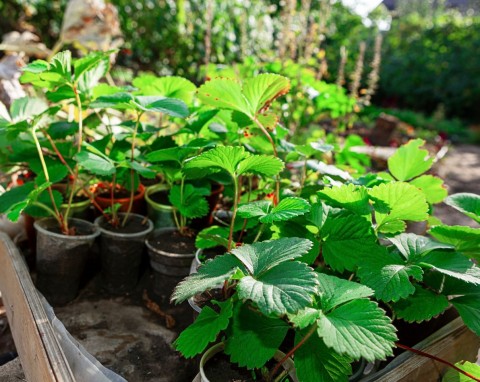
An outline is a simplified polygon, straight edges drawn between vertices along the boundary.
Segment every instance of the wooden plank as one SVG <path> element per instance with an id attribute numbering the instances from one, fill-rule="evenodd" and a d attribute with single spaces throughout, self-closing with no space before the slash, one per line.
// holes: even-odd
<path id="1" fill-rule="evenodd" d="M 464 360 L 475 361 L 480 345 L 480 337 L 478 337 L 465 326 L 460 316 L 459 317 L 454 320 L 415 346 L 414 348 L 438 357 L 451 363 L 455 363 Z M 361 380 L 361 382 L 410 382 L 414 381 L 429 382 L 437 382 L 450 367 L 441 363 L 419 355 L 406 351 L 397 357 L 388 365 L 383 369 L 376 373 L 368 377 Z"/>
<path id="2" fill-rule="evenodd" d="M 17 350 L 26 376 L 28 381 L 57 382 L 74 382 L 75 380 L 63 353 L 54 335 L 53 330 L 45 312 L 39 296 L 33 284 L 26 266 L 17 248 L 6 234 L 0 232 L 0 288 L 7 312 L 7 316 L 12 332 Z"/>

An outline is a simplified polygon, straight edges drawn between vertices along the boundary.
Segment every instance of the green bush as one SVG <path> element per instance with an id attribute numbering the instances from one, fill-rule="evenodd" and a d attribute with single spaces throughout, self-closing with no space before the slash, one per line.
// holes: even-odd
<path id="1" fill-rule="evenodd" d="M 442 104 L 447 115 L 475 119 L 480 117 L 478 106 L 480 102 L 480 58 L 478 54 L 480 47 L 480 17 L 464 17 L 449 15 L 444 15 L 429 21 L 414 14 L 393 22 L 391 29 L 386 35 L 380 80 L 379 98 L 395 99 L 398 106 L 407 107 L 432 113 Z"/>

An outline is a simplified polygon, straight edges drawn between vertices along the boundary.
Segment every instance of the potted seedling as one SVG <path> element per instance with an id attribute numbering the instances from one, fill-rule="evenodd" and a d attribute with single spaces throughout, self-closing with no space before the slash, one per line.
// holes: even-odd
<path id="1" fill-rule="evenodd" d="M 30 213 L 38 212 L 39 207 L 53 217 L 35 222 L 37 233 L 37 286 L 52 304 L 64 304 L 75 297 L 88 252 L 99 232 L 91 223 L 81 220 L 69 218 L 75 195 L 78 189 L 80 168 L 79 164 L 65 161 L 51 135 L 47 126 L 62 106 L 40 106 L 42 101 L 26 98 L 17 102 L 11 112 L 13 118 L 7 129 L 9 135 L 28 145 L 32 143 L 37 152 L 41 170 L 37 172 L 36 180 L 1 196 L 8 204 L 7 213 L 10 218 L 16 219 L 24 209 L 29 208 Z M 76 153 L 80 153 L 84 139 L 83 114 L 83 105 L 91 95 L 91 90 L 109 68 L 108 53 L 97 53 L 72 61 L 70 51 L 57 53 L 50 62 L 37 60 L 23 68 L 24 73 L 21 79 L 23 83 L 30 83 L 37 87 L 47 90 L 46 97 L 52 104 L 65 105 L 74 104 L 78 113 L 78 124 L 73 124 L 76 141 Z M 51 187 L 70 174 L 70 188 L 64 212 L 61 207 L 63 200 L 61 193 Z M 46 148 L 54 152 L 57 160 L 53 165 L 44 152 Z M 72 123 L 56 125 L 57 129 L 72 129 Z"/>
<path id="2" fill-rule="evenodd" d="M 224 352 L 230 357 L 230 361 L 244 368 L 256 370 L 257 378 L 269 381 L 280 381 L 292 371 L 281 369 L 290 356 L 295 355 L 296 378 L 300 381 L 345 380 L 350 372 L 352 359 L 363 356 L 369 359 L 382 358 L 390 354 L 396 338 L 394 329 L 384 311 L 368 298 L 374 293 L 365 286 L 316 272 L 299 259 L 311 250 L 312 242 L 306 239 L 290 237 L 244 245 L 233 249 L 228 253 L 208 261 L 198 269 L 198 273 L 190 276 L 178 285 L 172 297 L 174 301 L 179 302 L 225 282 L 223 301 L 214 302 L 203 308 L 196 321 L 181 334 L 173 345 L 185 356 L 191 357 L 204 351 L 210 343 L 222 338 L 224 345 Z M 295 331 L 295 339 L 285 356 L 278 357 L 278 352 L 289 330 Z M 201 373 L 204 381 L 210 380 L 206 368 Z M 267 369 L 266 364 L 276 356 L 276 360 Z M 363 332 L 360 337 L 355 332 Z"/>
<path id="3" fill-rule="evenodd" d="M 133 121 L 122 123 L 122 127 L 126 133 L 122 135 L 107 134 L 102 140 L 85 145 L 84 149 L 77 155 L 77 159 L 90 172 L 109 181 L 111 194 L 109 205 L 95 222 L 101 231 L 102 270 L 106 288 L 112 292 L 121 293 L 131 291 L 137 282 L 145 238 L 153 229 L 153 224 L 150 220 L 139 214 L 132 213 L 135 197 L 135 193 L 139 186 L 139 177 L 154 178 L 156 173 L 147 167 L 147 163 L 142 158 L 137 148 L 141 141 L 139 135 L 143 131 L 142 116 L 146 113 L 160 113 L 180 118 L 188 116 L 188 109 L 182 101 L 161 96 L 150 96 L 136 95 L 126 92 L 120 92 L 116 89 L 110 89 L 107 93 L 96 98 L 89 106 L 93 109 L 114 109 L 133 114 Z M 124 208 L 124 212 L 119 212 L 120 205 L 115 203 L 114 192 L 118 187 L 128 191 L 127 197 L 128 201 Z"/>
<path id="4" fill-rule="evenodd" d="M 151 265 L 155 272 L 155 292 L 160 295 L 168 296 L 171 292 L 172 285 L 166 285 L 166 281 L 171 279 L 173 284 L 178 283 L 178 278 L 187 275 L 195 252 L 195 241 L 196 231 L 190 227 L 190 220 L 208 215 L 210 209 L 207 199 L 211 192 L 210 182 L 203 179 L 199 182 L 192 181 L 184 172 L 185 163 L 189 158 L 203 148 L 203 142 L 201 147 L 197 146 L 193 141 L 186 145 L 157 150 L 147 154 L 148 160 L 157 164 L 162 171 L 168 192 L 167 196 L 174 225 L 157 229 L 148 239 L 146 243 L 149 252 Z"/>

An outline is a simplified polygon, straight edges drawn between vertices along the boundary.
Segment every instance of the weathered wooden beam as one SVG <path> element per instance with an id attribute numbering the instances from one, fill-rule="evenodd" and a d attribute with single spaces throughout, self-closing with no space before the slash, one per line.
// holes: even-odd
<path id="1" fill-rule="evenodd" d="M 462 360 L 475 361 L 480 345 L 480 337 L 478 337 L 464 325 L 463 320 L 459 317 L 454 320 L 415 346 L 414 348 L 435 356 L 454 364 Z M 361 380 L 361 382 L 410 382 L 414 381 L 429 382 L 437 382 L 442 377 L 449 368 L 447 365 L 419 355 L 406 351 L 397 357 L 389 364 L 385 368 L 370 376 Z"/>
<path id="2" fill-rule="evenodd" d="M 12 333 L 27 381 L 58 382 L 74 382 L 75 379 L 53 332 L 52 327 L 48 319 L 39 296 L 30 277 L 28 270 L 17 248 L 6 234 L 0 232 L 0 288 Z"/>

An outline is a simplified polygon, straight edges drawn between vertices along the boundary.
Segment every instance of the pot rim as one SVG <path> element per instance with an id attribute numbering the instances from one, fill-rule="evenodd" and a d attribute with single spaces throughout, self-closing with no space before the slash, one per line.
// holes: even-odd
<path id="1" fill-rule="evenodd" d="M 215 355 L 220 352 L 224 350 L 225 346 L 223 342 L 219 342 L 221 343 L 216 344 L 207 350 L 202 356 L 200 361 L 199 370 L 202 382 L 209 382 L 209 380 L 206 376 L 204 371 L 204 367 L 207 361 L 211 359 Z M 288 373 L 290 377 L 294 382 L 298 382 L 296 371 L 293 360 L 291 358 L 287 358 L 287 359 L 283 364 L 284 368 Z M 273 358 L 278 361 L 279 361 L 285 357 L 285 353 L 284 353 L 279 350 L 277 350 Z"/>
<path id="2" fill-rule="evenodd" d="M 162 209 L 172 211 L 174 210 L 174 207 L 171 205 L 159 203 L 156 202 L 151 199 L 150 195 L 158 191 L 168 190 L 168 186 L 167 185 L 162 183 L 158 183 L 158 184 L 153 185 L 146 188 L 145 192 L 144 197 L 147 203 L 159 209 Z"/>
<path id="3" fill-rule="evenodd" d="M 104 188 L 100 186 L 104 184 L 102 183 L 97 183 L 94 187 L 94 198 L 103 202 L 110 202 L 112 198 L 102 196 L 97 193 L 99 189 Z M 133 198 L 134 201 L 144 198 L 145 192 L 146 189 L 144 185 L 140 183 Z M 115 198 L 113 199 L 119 203 L 125 203 L 129 201 L 130 199 L 129 197 L 117 198 L 113 197 Z"/>
<path id="4" fill-rule="evenodd" d="M 49 217 L 34 221 L 34 225 L 35 229 L 40 232 L 47 235 L 68 240 L 84 240 L 89 239 L 87 240 L 93 239 L 99 236 L 101 232 L 95 224 L 83 219 L 73 218 L 68 219 L 69 222 L 79 222 L 90 226 L 94 232 L 90 234 L 86 235 L 65 235 L 61 233 L 57 233 L 49 231 L 49 230 L 41 225 L 49 221 L 54 221 L 58 224 L 55 218 Z"/>
<path id="5" fill-rule="evenodd" d="M 119 238 L 131 238 L 131 239 L 148 235 L 152 231 L 154 227 L 153 223 L 150 219 L 146 219 L 148 224 L 146 228 L 140 232 L 130 233 L 120 233 L 104 228 L 100 226 L 100 222 L 106 218 L 102 215 L 95 219 L 94 223 L 96 227 L 98 227 L 99 231 L 103 234 L 113 236 Z M 133 216 L 143 220 L 146 218 L 142 215 L 133 213 L 130 213 L 129 216 Z M 119 213 L 118 216 L 123 216 L 127 213 Z"/>
<path id="6" fill-rule="evenodd" d="M 179 259 L 179 258 L 192 259 L 195 257 L 195 253 L 182 254 L 164 251 L 152 245 L 151 241 L 157 236 L 164 233 L 178 231 L 177 227 L 162 227 L 164 228 L 159 228 L 153 231 L 145 241 L 148 250 L 153 252 L 162 256 Z"/>

